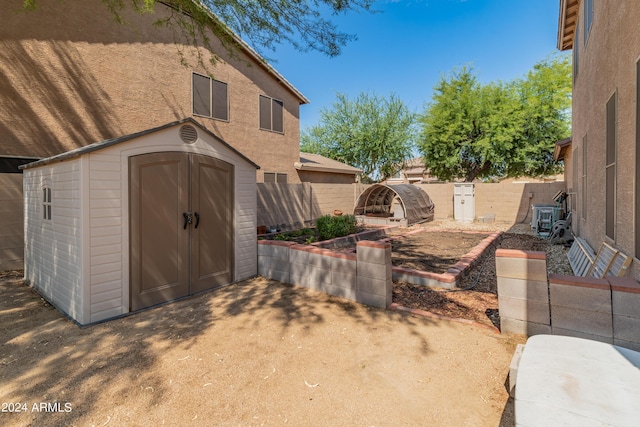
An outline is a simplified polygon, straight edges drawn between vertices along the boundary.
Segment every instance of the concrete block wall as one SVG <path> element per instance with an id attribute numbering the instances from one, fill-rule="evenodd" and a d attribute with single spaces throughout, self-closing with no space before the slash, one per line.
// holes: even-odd
<path id="1" fill-rule="evenodd" d="M 258 273 L 264 277 L 312 289 L 352 300 L 360 303 L 383 308 L 388 307 L 392 301 L 391 258 L 391 244 L 368 241 L 357 242 L 357 254 L 336 252 L 307 245 L 301 245 L 291 242 L 260 240 L 258 244 Z"/>
<path id="2" fill-rule="evenodd" d="M 499 249 L 495 253 L 500 319 L 502 332 L 530 335 L 551 334 L 551 320 L 547 280 L 546 254 L 541 252 Z"/>
<path id="3" fill-rule="evenodd" d="M 574 336 L 613 344 L 613 333 L 611 287 L 607 280 L 584 277 L 567 276 L 551 274 L 549 278 L 550 299 L 552 318 L 552 334 L 557 335 Z"/>
<path id="4" fill-rule="evenodd" d="M 553 197 L 560 190 L 566 191 L 566 183 L 563 181 L 546 183 L 540 182 L 506 181 L 498 183 L 474 183 L 475 191 L 475 218 L 489 214 L 494 214 L 496 222 L 509 223 L 521 222 L 530 223 L 531 219 L 531 206 L 535 204 L 554 204 Z M 420 184 L 421 188 L 429 195 L 436 205 L 435 214 L 436 221 L 454 217 L 453 182 L 443 184 Z"/>
<path id="5" fill-rule="evenodd" d="M 522 334 L 529 336 L 540 334 L 550 334 L 585 338 L 612 344 L 640 351 L 640 283 L 631 277 L 616 277 L 610 276 L 600 279 L 552 274 L 546 277 L 546 258 L 544 252 L 533 252 L 499 249 L 496 253 L 496 269 L 501 327 L 502 332 Z"/>
<path id="6" fill-rule="evenodd" d="M 391 250 L 391 243 L 386 242 L 368 241 L 361 241 L 357 243 L 357 284 L 356 301 L 365 304 L 377 307 L 388 307 L 392 302 L 392 273 Z"/>
<path id="7" fill-rule="evenodd" d="M 312 210 L 311 215 L 314 220 L 319 217 L 326 214 L 332 214 L 335 210 L 339 210 L 346 214 L 353 214 L 354 209 L 359 193 L 356 193 L 357 184 L 344 184 L 310 183 L 311 190 L 312 202 Z"/>
<path id="8" fill-rule="evenodd" d="M 639 351 L 640 351 L 640 284 L 634 279 L 629 277 L 619 278 L 608 277 L 609 284 L 611 285 L 612 295 L 613 344 Z"/>

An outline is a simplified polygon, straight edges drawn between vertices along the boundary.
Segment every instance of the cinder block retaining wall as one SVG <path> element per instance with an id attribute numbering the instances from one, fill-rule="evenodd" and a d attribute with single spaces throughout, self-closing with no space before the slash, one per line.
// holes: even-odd
<path id="1" fill-rule="evenodd" d="M 469 270 L 479 262 L 485 250 L 491 246 L 494 242 L 499 243 L 503 235 L 502 231 L 491 234 L 484 239 L 469 252 L 459 260 L 444 273 L 437 273 L 417 270 L 401 267 L 392 267 L 392 272 L 393 280 L 398 281 L 402 281 L 413 284 L 437 288 L 451 289 L 455 288 L 463 277 L 467 275 Z M 428 230 L 421 229 L 405 234 L 407 235 L 417 232 L 438 232 L 435 230 Z M 401 239 L 404 236 L 398 236 L 385 239 L 383 241 L 391 241 L 395 238 Z"/>
<path id="2" fill-rule="evenodd" d="M 496 253 L 496 272 L 498 284 L 499 309 L 502 332 L 524 334 L 528 336 L 539 334 L 549 334 L 579 337 L 610 343 L 640 351 L 640 284 L 634 279 L 629 277 L 621 278 L 608 276 L 602 279 L 551 274 L 547 277 L 545 252 L 536 252 L 500 249 Z"/>
<path id="3" fill-rule="evenodd" d="M 302 245 L 291 242 L 260 240 L 258 244 L 258 273 L 264 277 L 346 298 L 364 304 L 384 308 L 388 307 L 392 302 L 391 253 L 391 244 L 382 242 L 366 241 L 357 242 L 357 254 L 342 253 L 307 245 Z"/>

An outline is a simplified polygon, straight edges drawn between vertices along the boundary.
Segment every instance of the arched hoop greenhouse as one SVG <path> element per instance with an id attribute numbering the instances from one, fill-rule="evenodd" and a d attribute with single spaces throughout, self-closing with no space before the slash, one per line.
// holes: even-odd
<path id="1" fill-rule="evenodd" d="M 425 191 L 420 187 L 409 184 L 388 185 L 382 184 L 375 184 L 363 192 L 359 197 L 354 213 L 358 220 L 368 224 L 396 224 L 406 226 L 434 220 L 435 205 Z"/>

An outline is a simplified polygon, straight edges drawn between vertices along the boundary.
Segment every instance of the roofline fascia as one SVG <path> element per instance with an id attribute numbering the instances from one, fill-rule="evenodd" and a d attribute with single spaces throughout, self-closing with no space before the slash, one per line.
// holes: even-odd
<path id="1" fill-rule="evenodd" d="M 362 173 L 362 171 L 358 169 L 350 170 L 329 167 L 327 166 L 319 166 L 311 165 L 300 162 L 294 162 L 294 167 L 298 170 L 310 171 L 323 172 L 337 173 L 358 175 Z"/>
<path id="2" fill-rule="evenodd" d="M 253 59 L 257 62 L 276 78 L 279 83 L 281 83 L 295 95 L 298 97 L 302 104 L 308 104 L 311 102 L 302 93 L 272 66 L 246 42 L 237 34 L 220 18 L 218 16 L 199 0 L 192 0 L 208 15 L 214 25 L 220 25 L 243 50 Z M 170 5 L 163 1 L 162 3 L 170 7 Z"/>

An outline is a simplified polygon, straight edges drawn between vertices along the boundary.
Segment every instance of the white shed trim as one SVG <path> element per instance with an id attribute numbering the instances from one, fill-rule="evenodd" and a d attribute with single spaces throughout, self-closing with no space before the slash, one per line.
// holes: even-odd
<path id="1" fill-rule="evenodd" d="M 93 323 L 128 313 L 130 304 L 129 179 L 129 157 L 137 155 L 158 152 L 178 152 L 200 154 L 222 160 L 234 166 L 233 206 L 234 282 L 257 275 L 257 249 L 255 241 L 257 197 L 255 171 L 257 165 L 192 120 L 188 119 L 116 140 L 110 140 L 24 166 L 25 210 L 25 276 L 30 284 L 57 307 L 81 324 Z M 54 193 L 71 206 L 67 209 L 57 200 L 51 230 L 38 231 L 38 200 L 40 182 L 45 178 L 50 179 L 56 189 Z M 199 135 L 197 141 L 188 145 L 181 141 L 178 134 L 181 125 L 186 123 L 196 125 Z M 50 242 L 59 242 L 67 235 L 69 253 L 53 252 L 48 255 L 42 239 L 46 237 Z M 64 226 L 60 213 L 71 215 L 72 229 L 63 228 L 67 233 L 60 233 L 56 229 Z M 51 266 L 67 266 L 70 271 L 63 274 Z M 73 256 L 74 262 L 66 259 Z"/>

